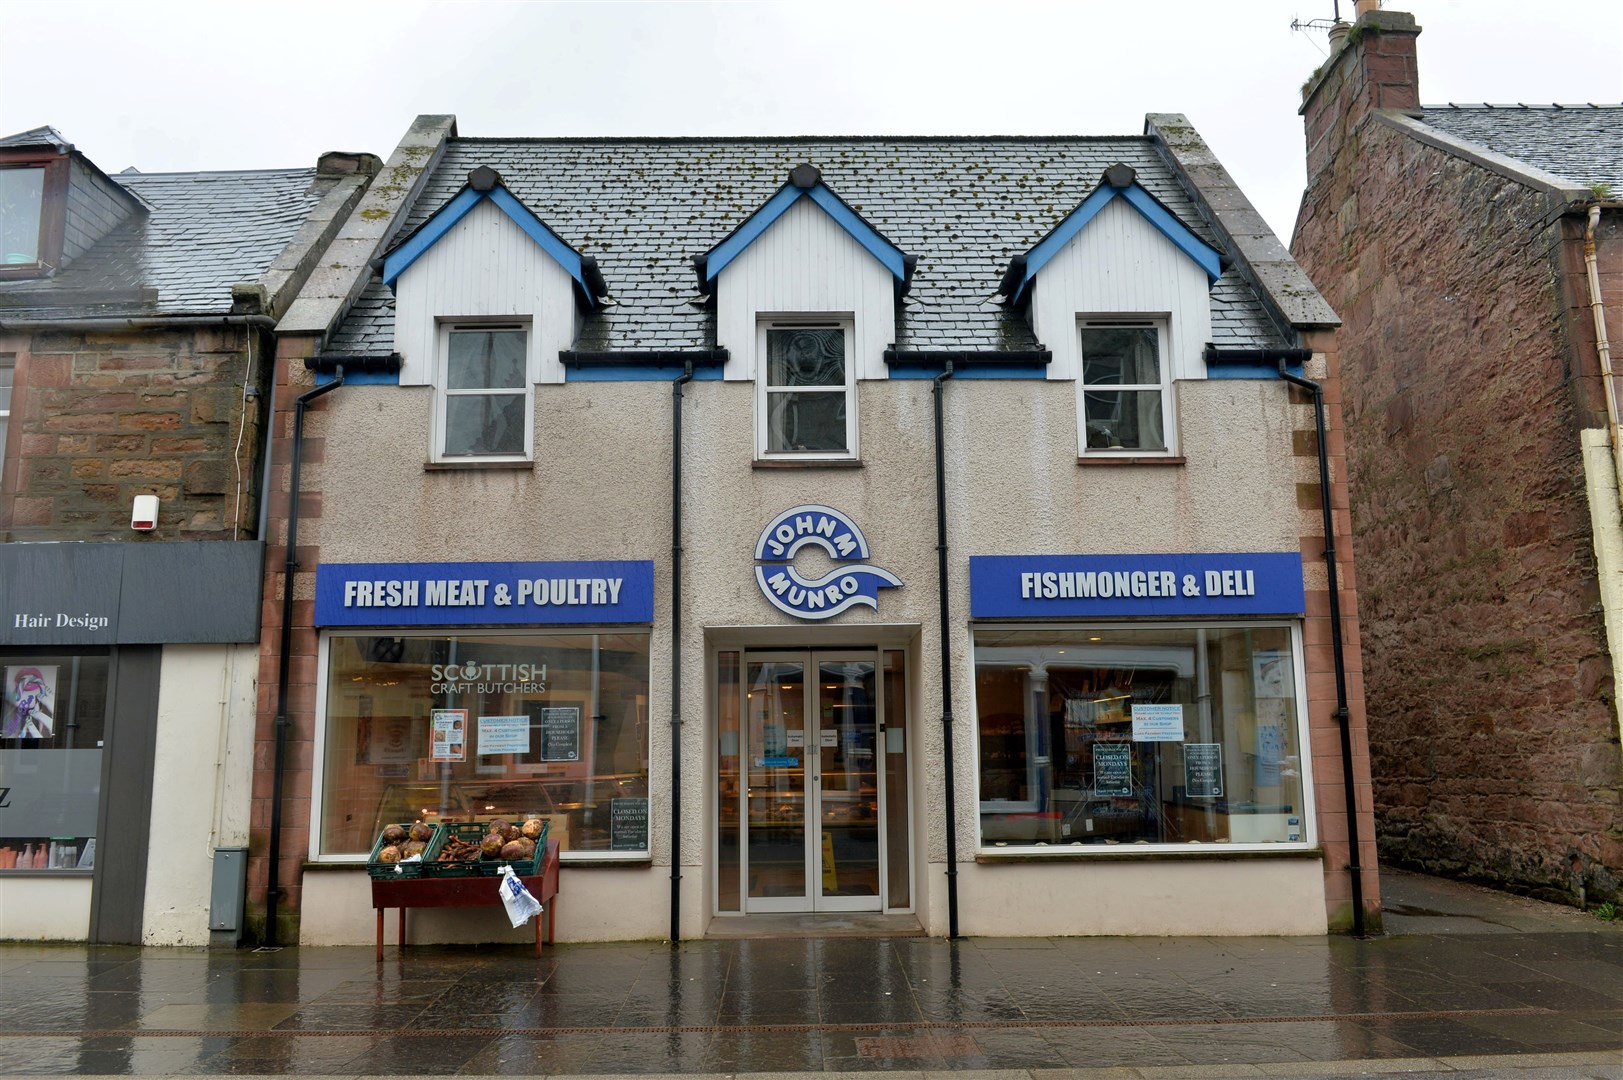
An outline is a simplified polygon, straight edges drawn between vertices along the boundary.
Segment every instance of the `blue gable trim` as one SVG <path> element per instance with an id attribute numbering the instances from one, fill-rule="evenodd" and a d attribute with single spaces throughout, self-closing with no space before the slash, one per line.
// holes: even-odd
<path id="1" fill-rule="evenodd" d="M 1208 364 L 1206 376 L 1210 379 L 1232 379 L 1277 380 L 1280 376 L 1277 364 L 1240 362 L 1232 363 Z M 1298 377 L 1304 377 L 1304 369 L 1302 364 L 1288 364 L 1285 370 Z"/>
<path id="2" fill-rule="evenodd" d="M 595 301 L 584 277 L 581 256 L 500 184 L 486 193 L 466 187 L 440 209 L 420 228 L 384 259 L 383 282 L 392 289 L 400 275 L 440 240 L 483 200 L 488 199 L 533 240 L 571 277 L 589 306 L 595 306 Z"/>
<path id="3" fill-rule="evenodd" d="M 1074 238 L 1111 201 L 1120 195 L 1170 241 L 1205 270 L 1210 282 L 1215 282 L 1222 273 L 1220 253 L 1204 242 L 1136 182 L 1122 189 L 1103 183 L 1092 192 L 1057 226 L 1028 252 L 1024 275 L 1010 297 L 1011 302 L 1018 302 L 1037 273 Z"/>
<path id="4" fill-rule="evenodd" d="M 808 196 L 859 244 L 891 272 L 899 283 L 907 280 L 905 255 L 833 193 L 825 184 L 818 183 L 806 190 L 787 183 L 736 230 L 704 255 L 705 279 L 710 282 L 803 196 Z"/>

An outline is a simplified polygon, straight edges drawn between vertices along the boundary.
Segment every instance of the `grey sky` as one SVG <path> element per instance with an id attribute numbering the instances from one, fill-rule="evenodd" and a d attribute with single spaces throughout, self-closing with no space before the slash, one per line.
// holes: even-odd
<path id="1" fill-rule="evenodd" d="M 1071 3 L 840 2 L 712 3 L 371 2 L 276 0 L 268 3 L 84 2 L 80 0 L 0 0 L 0 135 L 50 123 L 107 172 L 307 166 L 329 148 L 388 154 L 418 112 L 454 112 L 462 135 L 1133 134 L 1148 111 L 1185 113 L 1287 243 L 1304 179 L 1299 87 L 1325 54 L 1323 31 L 1293 32 L 1292 19 L 1328 19 L 1334 0 L 1075 0 Z M 1392 0 L 1386 6 L 1416 14 L 1424 102 L 1617 102 L 1623 99 L 1623 30 L 1598 7 L 1557 10 L 1528 0 Z"/>

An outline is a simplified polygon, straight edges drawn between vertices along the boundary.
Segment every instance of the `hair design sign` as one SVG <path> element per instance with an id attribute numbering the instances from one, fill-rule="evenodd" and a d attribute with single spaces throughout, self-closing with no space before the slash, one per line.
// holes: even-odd
<path id="1" fill-rule="evenodd" d="M 889 571 L 868 564 L 869 548 L 863 533 L 849 517 L 837 510 L 822 505 L 800 505 L 778 514 L 762 531 L 755 550 L 755 575 L 762 593 L 773 606 L 790 615 L 807 620 L 829 619 L 859 604 L 877 610 L 879 589 L 902 586 L 902 581 Z M 797 552 L 812 544 L 822 549 L 839 565 L 820 578 L 810 579 L 799 573 L 792 564 Z"/>
<path id="2" fill-rule="evenodd" d="M 650 623 L 653 617 L 653 563 L 649 561 L 590 561 L 584 562 L 450 563 L 326 563 L 317 567 L 315 623 L 320 626 L 420 626 L 529 625 L 599 623 Z"/>
<path id="3" fill-rule="evenodd" d="M 1299 615 L 1305 611 L 1302 559 L 1298 552 L 1153 555 L 1047 556 L 970 556 L 971 617 L 976 618 L 1167 616 Z"/>

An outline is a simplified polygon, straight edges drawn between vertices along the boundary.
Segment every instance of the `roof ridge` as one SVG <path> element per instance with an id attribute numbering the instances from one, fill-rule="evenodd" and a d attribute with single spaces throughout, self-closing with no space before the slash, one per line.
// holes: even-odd
<path id="1" fill-rule="evenodd" d="M 953 142 L 971 143 L 1000 141 L 1019 142 L 1151 142 L 1150 137 L 1142 134 L 1114 135 L 794 135 L 772 136 L 745 135 L 729 136 L 531 136 L 513 137 L 491 136 L 457 136 L 448 141 L 455 143 L 544 144 L 548 143 L 647 144 L 739 143 L 744 144 L 839 142 L 898 142 L 902 143 Z"/>
<path id="2" fill-rule="evenodd" d="M 223 177 L 228 176 L 259 175 L 270 175 L 274 174 L 289 175 L 315 173 L 317 166 L 310 166 L 255 169 L 199 170 L 139 171 L 122 171 L 114 177 L 120 182 L 132 179 L 137 180 L 149 178 L 191 176 Z"/>
<path id="3" fill-rule="evenodd" d="M 1557 111 L 1592 109 L 1598 110 L 1611 109 L 1623 109 L 1623 102 L 1618 103 L 1604 102 L 1531 104 L 1527 103 L 1464 103 L 1448 102 L 1444 104 L 1421 104 L 1422 110 L 1440 110 L 1444 109 L 1465 110 L 1531 110 L 1535 109 Z"/>

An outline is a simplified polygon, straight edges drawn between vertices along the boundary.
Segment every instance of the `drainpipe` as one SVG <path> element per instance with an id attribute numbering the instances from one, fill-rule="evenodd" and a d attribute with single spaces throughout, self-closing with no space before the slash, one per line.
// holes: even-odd
<path id="1" fill-rule="evenodd" d="M 1604 305 L 1598 272 L 1595 233 L 1601 214 L 1600 205 L 1590 205 L 1588 212 L 1583 248 L 1591 310 L 1595 328 L 1596 343 L 1608 416 L 1608 436 L 1620 490 L 1623 490 L 1623 440 L 1620 439 L 1619 416 Z"/>
<path id="2" fill-rule="evenodd" d="M 945 360 L 943 372 L 932 379 L 934 418 L 937 526 L 939 621 L 941 675 L 944 784 L 949 939 L 959 938 L 958 921 L 954 763 L 954 742 L 952 700 L 947 525 L 945 498 L 945 459 L 943 429 L 943 383 L 954 374 L 953 360 Z"/>
<path id="3" fill-rule="evenodd" d="M 400 371 L 400 355 L 394 354 L 387 358 L 325 356 L 308 359 L 305 366 L 312 372 L 333 374 L 333 380 L 301 395 L 295 400 L 289 488 L 288 526 L 285 558 L 278 667 L 276 716 L 273 729 L 273 769 L 268 857 L 266 946 L 278 947 L 277 910 L 281 892 L 279 871 L 286 735 L 289 724 L 287 708 L 292 638 L 292 611 L 295 573 L 297 569 L 297 535 L 304 414 L 309 402 L 344 385 L 345 365 L 364 371 Z"/>
<path id="4" fill-rule="evenodd" d="M 1307 390 L 1313 395 L 1317 437 L 1319 478 L 1329 596 L 1329 611 L 1337 701 L 1334 716 L 1339 726 L 1345 798 L 1350 847 L 1348 868 L 1351 878 L 1354 936 L 1362 937 L 1366 934 L 1354 768 L 1347 693 L 1346 664 L 1342 630 L 1334 524 L 1322 386 L 1317 382 L 1289 372 L 1287 364 L 1305 364 L 1313 355 L 1312 350 L 1299 348 L 1220 349 L 1208 343 L 1203 356 L 1208 364 L 1223 361 L 1275 363 L 1281 379 Z"/>
<path id="5" fill-rule="evenodd" d="M 682 422 L 683 386 L 694 378 L 694 364 L 690 358 L 683 362 L 683 372 L 673 382 L 672 417 L 672 485 L 671 672 L 670 682 L 671 714 L 671 849 L 670 941 L 680 941 L 680 920 L 681 738 L 681 589 L 682 547 L 681 515 L 682 501 Z"/>

